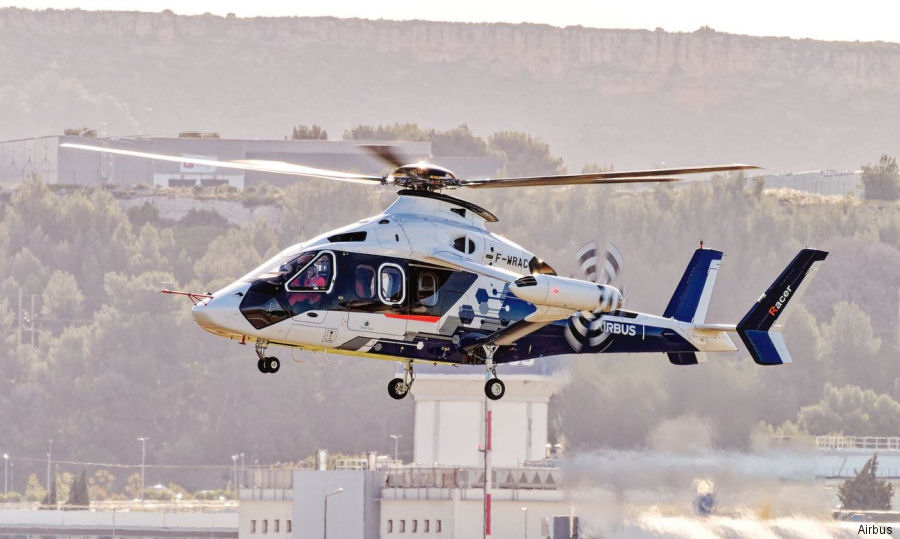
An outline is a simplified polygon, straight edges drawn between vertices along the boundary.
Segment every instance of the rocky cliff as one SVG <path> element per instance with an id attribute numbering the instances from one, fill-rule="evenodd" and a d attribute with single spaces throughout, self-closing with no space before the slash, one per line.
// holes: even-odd
<path id="1" fill-rule="evenodd" d="M 690 33 L 498 24 L 378 21 L 328 18 L 242 18 L 127 12 L 39 11 L 0 8 L 0 139 L 57 133 L 67 126 L 92 125 L 114 134 L 170 132 L 186 129 L 210 129 L 227 136 L 282 137 L 295 123 L 320 123 L 335 137 L 355 123 L 410 121 L 445 129 L 465 122 L 482 136 L 499 129 L 520 129 L 546 139 L 574 171 L 587 162 L 614 163 L 618 168 L 695 161 L 755 161 L 773 168 L 852 168 L 885 152 L 897 154 L 900 86 L 900 44 L 828 42 L 728 35 L 705 29 Z"/>

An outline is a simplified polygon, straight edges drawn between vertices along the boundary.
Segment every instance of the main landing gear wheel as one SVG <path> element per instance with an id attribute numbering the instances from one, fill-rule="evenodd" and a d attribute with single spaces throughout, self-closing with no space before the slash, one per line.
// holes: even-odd
<path id="1" fill-rule="evenodd" d="M 280 361 L 275 357 L 264 357 L 259 360 L 257 365 L 260 372 L 263 373 L 277 373 L 280 368 Z"/>
<path id="2" fill-rule="evenodd" d="M 412 360 L 406 360 L 404 366 L 404 378 L 393 378 L 388 384 L 388 392 L 391 397 L 398 400 L 403 399 L 408 393 L 415 379 Z"/>
<path id="3" fill-rule="evenodd" d="M 408 393 L 409 387 L 402 378 L 393 378 L 388 384 L 388 392 L 390 396 L 394 399 L 399 400 L 403 399 Z"/>
<path id="4" fill-rule="evenodd" d="M 486 397 L 492 400 L 499 400 L 505 395 L 505 384 L 497 377 L 496 370 L 496 365 L 494 362 L 494 355 L 499 348 L 496 344 L 491 343 L 482 345 L 485 357 L 485 366 L 487 373 L 487 380 L 484 387 Z"/>
<path id="5" fill-rule="evenodd" d="M 505 395 L 505 384 L 498 378 L 492 378 L 487 381 L 484 386 L 485 394 L 490 400 L 499 400 Z"/>

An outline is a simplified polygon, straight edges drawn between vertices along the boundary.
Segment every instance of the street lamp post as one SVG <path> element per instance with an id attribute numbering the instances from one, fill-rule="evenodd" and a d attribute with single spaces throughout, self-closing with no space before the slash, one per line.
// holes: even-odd
<path id="1" fill-rule="evenodd" d="M 141 462 L 141 476 L 140 497 L 140 501 L 142 505 L 144 501 L 145 479 L 145 454 L 146 442 L 150 438 L 142 436 L 136 439 L 141 442 L 142 451 Z"/>
<path id="2" fill-rule="evenodd" d="M 323 539 L 327 539 L 327 524 L 328 502 L 328 497 L 339 494 L 343 492 L 343 488 L 341 487 L 330 493 L 325 495 L 324 500 L 324 506 L 323 529 Z"/>
<path id="3" fill-rule="evenodd" d="M 402 435 L 398 434 L 392 434 L 391 433 L 390 438 L 394 439 L 395 450 L 394 451 L 394 461 L 396 462 L 398 459 L 398 442 Z"/>
<path id="4" fill-rule="evenodd" d="M 520 508 L 522 512 L 523 510 L 524 516 L 523 521 L 524 529 L 524 539 L 528 539 L 528 521 L 527 516 L 528 508 L 524 506 Z"/>
<path id="5" fill-rule="evenodd" d="M 233 480 L 233 487 L 236 492 L 238 492 L 237 478 L 237 462 L 239 455 L 234 453 L 231 457 L 233 462 L 232 474 Z"/>
<path id="6" fill-rule="evenodd" d="M 47 456 L 47 478 L 46 482 L 47 486 L 47 491 L 49 492 L 51 490 L 50 485 L 51 465 L 52 457 L 52 438 L 49 441 L 49 446 Z"/>
<path id="7" fill-rule="evenodd" d="M 240 467 L 240 478 L 239 485 L 242 489 L 243 488 L 244 482 L 244 454 L 243 451 L 240 455 L 241 462 Z"/>
<path id="8" fill-rule="evenodd" d="M 3 454 L 4 464 L 4 495 L 8 494 L 9 490 L 9 455 L 6 453 Z"/>

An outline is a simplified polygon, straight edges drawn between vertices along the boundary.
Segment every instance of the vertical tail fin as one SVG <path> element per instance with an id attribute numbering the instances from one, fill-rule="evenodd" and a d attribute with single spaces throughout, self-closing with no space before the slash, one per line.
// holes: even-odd
<path id="1" fill-rule="evenodd" d="M 800 295 L 811 279 L 803 280 L 811 273 L 815 273 L 819 264 L 827 258 L 828 252 L 812 249 L 803 249 L 795 257 L 737 325 L 738 333 L 756 363 L 762 365 L 776 365 L 791 362 L 790 356 L 782 336 L 778 331 L 779 325 L 772 331 L 773 326 L 792 299 Z"/>
<path id="2" fill-rule="evenodd" d="M 716 277 L 723 254 L 721 251 L 700 248 L 696 250 L 685 271 L 662 317 L 693 323 L 702 323 L 705 319 Z"/>

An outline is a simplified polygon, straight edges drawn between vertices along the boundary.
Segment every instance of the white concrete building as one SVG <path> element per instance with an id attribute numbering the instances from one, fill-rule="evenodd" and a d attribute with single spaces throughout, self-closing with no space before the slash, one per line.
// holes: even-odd
<path id="1" fill-rule="evenodd" d="M 502 375 L 508 391 L 502 400 L 485 404 L 483 374 L 449 374 L 447 369 L 421 369 L 411 390 L 415 403 L 414 461 L 411 465 L 364 471 L 318 471 L 300 470 L 256 471 L 251 487 L 241 490 L 240 539 L 314 538 L 329 537 L 374 539 L 439 538 L 467 539 L 481 536 L 485 510 L 485 411 L 491 415 L 491 446 L 487 456 L 490 478 L 487 490 L 490 495 L 490 537 L 497 539 L 550 538 L 553 517 L 577 512 L 562 487 L 563 475 L 545 455 L 548 442 L 549 398 L 561 385 L 560 375 L 528 373 L 529 368 L 510 368 Z M 325 495 L 328 499 L 326 530 Z"/>
<path id="2" fill-rule="evenodd" d="M 72 538 L 95 539 L 118 537 L 149 538 L 165 537 L 175 539 L 203 538 L 228 539 L 237 537 L 238 512 L 234 509 L 216 511 L 190 510 L 182 508 L 171 507 L 154 510 L 150 507 L 134 510 L 126 506 L 122 508 L 103 508 L 87 510 L 39 510 L 35 507 L 28 509 L 0 509 L 0 537 L 11 539 L 68 539 Z"/>

